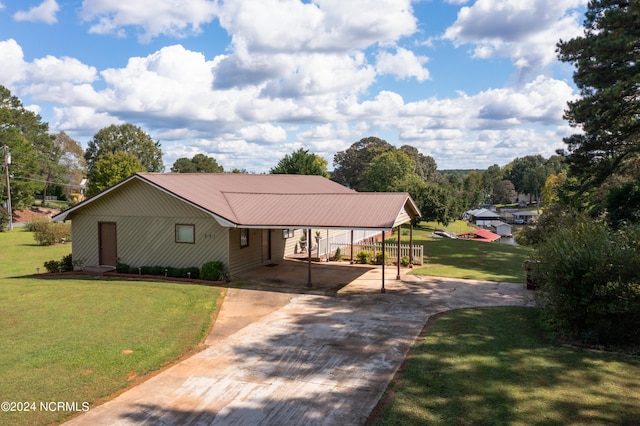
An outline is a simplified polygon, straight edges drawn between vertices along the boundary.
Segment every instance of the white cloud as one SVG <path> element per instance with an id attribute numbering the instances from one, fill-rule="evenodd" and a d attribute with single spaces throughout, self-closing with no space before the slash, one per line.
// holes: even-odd
<path id="1" fill-rule="evenodd" d="M 586 4 L 588 0 L 547 0 L 525 1 L 503 0 L 478 0 L 473 5 L 460 8 L 456 22 L 445 31 L 443 38 L 451 40 L 456 46 L 467 44 L 474 44 L 473 56 L 478 58 L 511 57 L 514 66 L 524 73 L 547 66 L 556 59 L 555 46 L 559 39 L 569 39 L 581 33 L 579 8 Z"/>
<path id="2" fill-rule="evenodd" d="M 148 42 L 152 39 L 161 35 L 166 35 L 174 37 L 182 37 L 193 34 L 198 34 L 201 30 L 201 26 L 211 22 L 215 17 L 217 6 L 215 1 L 205 0 L 191 0 L 187 2 L 177 2 L 173 0 L 141 0 L 133 1 L 111 0 L 84 0 L 81 8 L 80 15 L 84 21 L 92 23 L 90 32 L 96 34 L 114 34 L 121 37 L 126 36 L 126 28 L 130 27 L 139 28 L 138 39 L 142 42 Z"/>
<path id="3" fill-rule="evenodd" d="M 233 44 L 243 43 L 250 52 L 337 52 L 346 52 L 356 49 L 363 49 L 375 43 L 385 44 L 394 42 L 400 38 L 415 33 L 417 26 L 416 19 L 413 15 L 410 0 L 380 0 L 373 2 L 366 0 L 315 0 L 311 2 L 302 2 L 298 0 L 228 0 L 221 5 L 219 13 L 220 24 L 233 36 Z"/>
<path id="4" fill-rule="evenodd" d="M 275 126 L 269 123 L 260 123 L 258 124 L 252 125 L 239 129 L 237 133 L 240 138 L 252 141 L 261 141 L 273 143 L 279 143 L 287 141 L 287 132 L 282 126 Z"/>
<path id="5" fill-rule="evenodd" d="M 18 11 L 13 16 L 16 21 L 21 21 L 42 22 L 52 24 L 57 22 L 56 14 L 59 10 L 59 6 L 55 0 L 45 0 L 39 5 L 31 8 L 27 11 Z"/>
<path id="6" fill-rule="evenodd" d="M 97 71 L 95 67 L 85 65 L 75 58 L 65 57 L 59 58 L 48 55 L 43 58 L 35 59 L 32 64 L 29 72 L 31 81 L 38 82 L 46 82 L 51 83 L 64 81 L 74 83 L 90 83 L 96 80 L 97 76 Z"/>
<path id="7" fill-rule="evenodd" d="M 0 83 L 10 88 L 11 88 L 14 83 L 24 80 L 26 75 L 27 65 L 24 61 L 24 55 L 21 47 L 13 38 L 5 41 L 0 41 L 0 56 L 2 59 L 0 62 Z"/>
<path id="8" fill-rule="evenodd" d="M 429 60 L 424 56 L 416 56 L 412 51 L 402 48 L 397 48 L 395 55 L 384 50 L 377 55 L 376 70 L 382 74 L 391 74 L 404 79 L 412 77 L 421 82 L 430 79 L 429 71 L 422 66 Z"/>

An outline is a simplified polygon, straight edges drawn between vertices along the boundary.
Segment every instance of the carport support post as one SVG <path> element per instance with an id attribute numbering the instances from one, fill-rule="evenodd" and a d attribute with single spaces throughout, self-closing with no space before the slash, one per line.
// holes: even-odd
<path id="1" fill-rule="evenodd" d="M 401 244 L 400 238 L 401 236 L 401 225 L 398 225 L 397 230 L 398 235 L 397 236 L 397 275 L 396 279 L 400 281 L 400 262 L 401 258 L 400 254 Z"/>
<path id="2" fill-rule="evenodd" d="M 409 266 L 411 268 L 413 268 L 414 257 L 413 250 L 413 218 L 410 222 L 410 243 Z"/>
<path id="3" fill-rule="evenodd" d="M 306 287 L 310 288 L 312 287 L 311 268 L 311 228 L 309 228 L 308 231 L 308 235 L 307 239 L 308 243 L 308 280 L 306 284 Z"/>
<path id="4" fill-rule="evenodd" d="M 386 263 L 385 254 L 385 231 L 382 231 L 382 282 L 381 293 L 386 293 L 385 284 L 385 261 Z"/>
<path id="5" fill-rule="evenodd" d="M 350 241 L 350 252 L 351 264 L 355 263 L 354 262 L 354 255 L 353 251 L 354 247 L 354 232 L 355 231 L 351 230 Z"/>

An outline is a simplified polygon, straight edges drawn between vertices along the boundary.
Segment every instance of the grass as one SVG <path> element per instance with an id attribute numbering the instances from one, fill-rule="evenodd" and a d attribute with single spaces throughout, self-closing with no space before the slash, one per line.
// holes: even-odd
<path id="1" fill-rule="evenodd" d="M 628 425 L 637 424 L 640 417 L 640 359 L 607 353 L 579 350 L 555 346 L 544 338 L 537 319 L 538 309 L 518 307 L 471 309 L 448 312 L 431 322 L 423 336 L 414 346 L 401 371 L 388 389 L 383 400 L 387 403 L 377 410 L 370 424 L 383 425 L 597 425 L 607 424 Z"/>
<path id="2" fill-rule="evenodd" d="M 68 245 L 45 247 L 36 246 L 31 233 L 15 230 L 0 235 L 0 345 L 4 349 L 0 353 L 0 401 L 33 401 L 37 402 L 66 401 L 89 402 L 90 407 L 117 391 L 130 385 L 137 379 L 193 351 L 207 331 L 221 290 L 214 287 L 146 281 L 93 279 L 85 277 L 39 278 L 29 276 L 47 260 L 58 260 L 71 251 Z M 44 424 L 60 421 L 72 413 L 37 411 L 26 413 L 0 413 L 0 425 Z"/>
<path id="3" fill-rule="evenodd" d="M 413 269 L 412 274 L 456 278 L 521 283 L 526 282 L 526 273 L 522 263 L 531 255 L 532 250 L 527 247 L 497 243 L 490 243 L 443 238 L 431 238 L 431 234 L 437 227 L 435 223 L 423 223 L 413 231 L 414 244 L 422 244 L 424 248 L 424 266 Z M 446 228 L 452 231 L 458 233 L 474 228 L 468 227 L 464 221 L 457 221 Z M 403 236 L 403 241 L 408 237 Z"/>

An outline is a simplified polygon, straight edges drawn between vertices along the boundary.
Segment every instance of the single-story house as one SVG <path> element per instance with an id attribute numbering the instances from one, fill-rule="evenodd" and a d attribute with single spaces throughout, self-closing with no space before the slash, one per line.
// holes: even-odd
<path id="1" fill-rule="evenodd" d="M 493 232 L 483 229 L 475 229 L 477 230 L 469 231 L 458 234 L 458 238 L 461 239 L 486 242 L 491 242 L 499 240 L 501 237 Z"/>
<path id="2" fill-rule="evenodd" d="M 71 220 L 73 238 L 72 259 L 87 266 L 115 266 L 119 261 L 133 267 L 151 266 L 198 267 L 209 261 L 222 261 L 231 275 L 253 267 L 278 261 L 298 250 L 301 235 L 311 236 L 311 230 L 369 230 L 388 231 L 421 215 L 408 193 L 359 193 L 323 177 L 298 175 L 137 173 L 104 191 L 54 216 L 53 221 Z"/>
<path id="3" fill-rule="evenodd" d="M 490 225 L 490 229 L 495 233 L 499 235 L 504 237 L 513 235 L 512 234 L 512 226 L 508 224 L 501 221 L 492 221 Z"/>
<path id="4" fill-rule="evenodd" d="M 512 213 L 515 218 L 515 223 L 520 224 L 530 224 L 535 222 L 535 219 L 538 215 L 534 212 L 527 210 L 522 210 L 520 211 Z"/>
<path id="5" fill-rule="evenodd" d="M 474 210 L 469 212 L 472 222 L 479 226 L 485 227 L 489 227 L 492 221 L 496 221 L 501 219 L 501 216 L 497 213 L 488 209 L 483 208 L 483 209 Z"/>

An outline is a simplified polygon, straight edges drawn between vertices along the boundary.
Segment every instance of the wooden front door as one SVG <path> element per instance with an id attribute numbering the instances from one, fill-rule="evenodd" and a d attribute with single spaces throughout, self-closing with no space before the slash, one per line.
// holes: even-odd
<path id="1" fill-rule="evenodd" d="M 99 222 L 99 264 L 101 265 L 116 266 L 117 260 L 117 243 L 116 222 Z"/>
<path id="2" fill-rule="evenodd" d="M 271 261 L 271 231 L 268 229 L 264 229 L 262 232 L 262 262 L 265 263 Z"/>

